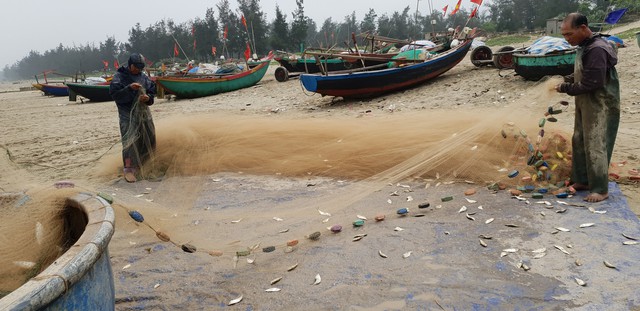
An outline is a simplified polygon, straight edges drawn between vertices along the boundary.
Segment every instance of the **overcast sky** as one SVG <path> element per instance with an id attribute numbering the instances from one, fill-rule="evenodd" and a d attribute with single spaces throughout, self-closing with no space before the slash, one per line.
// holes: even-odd
<path id="1" fill-rule="evenodd" d="M 216 9 L 217 0 L 150 0 L 134 1 L 116 0 L 106 1 L 84 0 L 3 0 L 1 5 L 3 14 L 0 20 L 0 41 L 4 47 L 0 53 L 0 70 L 7 65 L 12 65 L 26 56 L 33 50 L 41 53 L 62 44 L 67 47 L 75 45 L 81 46 L 92 42 L 97 46 L 111 36 L 120 42 L 127 42 L 128 32 L 138 21 L 145 28 L 165 18 L 169 18 L 178 24 L 192 20 L 197 17 L 204 18 L 207 7 Z M 305 14 L 313 19 L 320 26 L 325 19 L 331 17 L 334 22 L 340 22 L 354 10 L 357 18 L 360 22 L 371 7 L 379 15 L 385 13 L 390 15 L 395 11 L 401 11 L 408 6 L 414 15 L 418 0 L 304 0 Z M 260 5 L 269 22 L 274 19 L 276 3 L 291 22 L 291 14 L 296 8 L 296 0 L 260 0 Z M 435 10 L 441 11 L 448 4 L 452 8 L 458 0 L 430 0 Z M 418 8 L 422 15 L 428 14 L 429 0 L 419 0 Z M 467 9 L 473 7 L 469 0 L 462 0 L 462 7 Z M 230 0 L 233 9 L 237 8 L 237 0 Z"/>

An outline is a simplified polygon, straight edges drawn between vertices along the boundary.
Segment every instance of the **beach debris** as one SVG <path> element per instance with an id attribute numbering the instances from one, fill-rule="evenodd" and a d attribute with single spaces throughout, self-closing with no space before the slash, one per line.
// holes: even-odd
<path id="1" fill-rule="evenodd" d="M 392 204 L 393 203 L 391 199 L 387 199 L 387 203 L 390 204 Z"/>
<path id="2" fill-rule="evenodd" d="M 407 202 L 410 202 L 414 200 L 412 196 L 407 196 L 407 199 L 406 197 Z"/>
<path id="3" fill-rule="evenodd" d="M 232 300 L 228 303 L 229 306 L 234 305 L 240 302 L 241 300 L 242 302 L 243 297 L 242 295 L 237 298 Z"/>
<path id="4" fill-rule="evenodd" d="M 570 232 L 570 229 L 569 229 L 562 227 L 555 227 L 556 230 L 564 232 Z"/>
<path id="5" fill-rule="evenodd" d="M 466 213 L 466 218 L 472 221 L 475 221 L 475 218 L 473 217 L 468 213 Z"/>
<path id="6" fill-rule="evenodd" d="M 389 257 L 385 254 L 380 250 L 379 249 L 378 253 L 380 257 L 384 258 L 388 258 Z"/>
<path id="7" fill-rule="evenodd" d="M 327 218 L 323 220 L 322 223 L 327 223 L 330 219 L 331 218 Z"/>
<path id="8" fill-rule="evenodd" d="M 478 201 L 467 198 L 465 198 L 465 200 L 469 203 L 473 204 L 474 203 L 478 203 L 476 202 Z"/>
<path id="9" fill-rule="evenodd" d="M 539 259 L 547 255 L 545 254 L 547 253 L 541 252 L 543 253 L 538 253 L 533 256 L 533 259 Z"/>
<path id="10" fill-rule="evenodd" d="M 481 205 L 480 204 L 477 208 L 480 210 L 483 210 L 483 206 Z"/>
<path id="11" fill-rule="evenodd" d="M 131 211 L 129 211 L 129 216 L 135 221 L 140 223 L 144 222 L 144 218 L 142 214 L 137 211 L 133 210 Z"/>
<path id="12" fill-rule="evenodd" d="M 244 219 L 242 218 L 239 219 L 230 221 L 232 222 L 230 223 L 238 223 Z M 277 221 L 282 221 L 282 219 L 281 219 Z M 277 217 L 274 217 L 275 220 Z"/>
<path id="13" fill-rule="evenodd" d="M 361 219 L 359 219 L 355 221 L 354 220 L 353 225 L 355 227 L 360 227 L 364 225 L 365 221 Z"/>
<path id="14" fill-rule="evenodd" d="M 284 219 L 277 217 L 274 216 L 272 219 L 279 222 L 283 221 Z M 240 220 L 242 220 L 241 218 Z"/>
<path id="15" fill-rule="evenodd" d="M 628 239 L 633 240 L 639 240 L 640 238 L 631 236 L 624 233 L 622 233 L 622 236 Z"/>
<path id="16" fill-rule="evenodd" d="M 338 224 L 337 224 L 335 225 L 334 225 L 330 227 L 330 231 L 334 233 L 338 233 L 342 231 L 342 226 Z"/>
<path id="17" fill-rule="evenodd" d="M 509 191 L 511 195 L 515 197 L 519 197 L 522 193 L 522 191 L 515 189 L 510 189 Z"/>
<path id="18" fill-rule="evenodd" d="M 270 281 L 270 285 L 273 285 L 279 282 L 279 281 L 283 279 L 283 277 L 278 277 Z"/>
<path id="19" fill-rule="evenodd" d="M 561 246 L 557 245 L 554 245 L 555 248 L 568 255 L 571 254 L 568 251 Z"/>
<path id="20" fill-rule="evenodd" d="M 352 240 L 354 242 L 359 241 L 363 238 L 367 236 L 367 234 L 357 234 L 359 235 L 355 235 Z"/>
<path id="21" fill-rule="evenodd" d="M 489 224 L 493 222 L 494 220 L 494 218 L 490 218 L 486 220 L 485 223 L 485 224 Z"/>
<path id="22" fill-rule="evenodd" d="M 605 260 L 603 262 L 606 267 L 614 269 L 616 269 L 618 268 L 614 265 Z"/>
<path id="23" fill-rule="evenodd" d="M 409 251 L 405 253 L 401 256 L 406 259 L 407 258 L 411 256 L 412 252 L 413 251 Z"/>
<path id="24" fill-rule="evenodd" d="M 152 287 L 155 289 L 157 289 L 160 285 L 161 284 L 157 283 Z"/>
<path id="25" fill-rule="evenodd" d="M 311 240 L 318 240 L 320 238 L 321 234 L 319 231 L 315 231 L 317 232 L 314 232 L 308 235 L 307 238 Z"/>
<path id="26" fill-rule="evenodd" d="M 514 224 L 505 224 L 505 226 L 515 228 L 520 227 L 518 225 Z"/>
<path id="27" fill-rule="evenodd" d="M 578 266 L 582 266 L 583 263 L 582 262 L 580 259 L 576 259 L 575 261 L 575 265 Z"/>
<path id="28" fill-rule="evenodd" d="M 518 170 L 512 170 L 512 171 L 508 173 L 508 177 L 510 178 L 514 178 L 518 176 L 519 172 Z"/>
<path id="29" fill-rule="evenodd" d="M 126 264 L 128 265 L 123 266 L 122 270 L 125 270 L 131 267 L 131 264 Z"/>
<path id="30" fill-rule="evenodd" d="M 299 241 L 296 239 L 292 239 L 294 240 L 289 240 L 286 245 L 290 247 L 292 247 L 298 244 Z"/>
<path id="31" fill-rule="evenodd" d="M 395 191 L 389 194 L 389 196 L 399 196 L 398 191 L 398 190 Z"/>
<path id="32" fill-rule="evenodd" d="M 193 253 L 197 251 L 197 248 L 190 244 L 186 243 L 182 245 L 181 248 L 184 252 L 191 253 Z"/>
<path id="33" fill-rule="evenodd" d="M 246 258 L 247 263 L 250 264 L 254 264 L 255 262 L 255 258 Z"/>
<path id="34" fill-rule="evenodd" d="M 487 247 L 486 241 L 485 243 L 484 240 L 480 239 L 479 242 L 482 247 Z"/>
<path id="35" fill-rule="evenodd" d="M 251 252 L 251 250 L 247 250 L 249 249 L 246 250 L 236 251 L 236 255 L 235 255 L 236 257 L 249 256 Z"/>
<path id="36" fill-rule="evenodd" d="M 316 274 L 314 282 L 312 285 L 317 285 L 321 283 L 321 279 L 322 280 L 320 275 L 318 274 Z"/>
<path id="37" fill-rule="evenodd" d="M 113 197 L 108 194 L 102 192 L 98 192 L 100 193 L 97 193 L 97 196 L 103 199 L 109 203 L 110 204 L 112 204 L 114 202 Z"/>
<path id="38" fill-rule="evenodd" d="M 594 223 L 582 223 L 584 224 L 580 224 L 579 227 L 580 228 L 584 228 L 591 227 L 595 225 Z"/>
<path id="39" fill-rule="evenodd" d="M 509 254 L 506 252 L 501 252 L 500 255 L 501 258 L 506 256 Z"/>
<path id="40" fill-rule="evenodd" d="M 57 189 L 66 188 L 74 188 L 75 186 L 75 185 L 72 181 L 66 180 L 62 180 L 54 183 L 54 187 Z"/>
<path id="41" fill-rule="evenodd" d="M 493 237 L 488 235 L 480 234 L 478 237 L 482 239 L 486 239 L 489 240 L 493 238 Z"/>
<path id="42" fill-rule="evenodd" d="M 367 220 L 368 219 L 364 216 L 360 215 L 356 215 L 356 217 L 363 220 Z"/>
<path id="43" fill-rule="evenodd" d="M 269 288 L 264 291 L 266 292 L 280 292 L 281 290 L 282 289 L 275 287 L 271 287 L 273 288 Z"/>
<path id="44" fill-rule="evenodd" d="M 321 215 L 330 217 L 331 215 L 330 213 L 324 212 L 318 209 L 318 211 L 320 214 Z"/>
<path id="45" fill-rule="evenodd" d="M 396 227 L 395 226 L 394 231 L 401 231 L 406 230 L 400 227 Z"/>
<path id="46" fill-rule="evenodd" d="M 379 221 L 383 221 L 385 219 L 385 215 L 383 214 L 379 214 L 377 215 L 376 215 L 374 219 L 379 222 Z"/>
<path id="47" fill-rule="evenodd" d="M 587 283 L 583 280 L 579 278 L 576 277 L 575 280 L 578 285 L 582 286 L 586 286 Z"/>
<path id="48" fill-rule="evenodd" d="M 212 250 L 208 252 L 209 255 L 214 257 L 218 257 L 223 255 L 223 252 L 219 250 Z"/>
<path id="49" fill-rule="evenodd" d="M 546 213 L 543 211 L 542 212 L 541 210 L 540 215 L 544 217 L 546 216 Z"/>
<path id="50" fill-rule="evenodd" d="M 459 210 L 458 213 L 461 213 L 467 211 L 468 208 L 466 206 L 462 206 Z"/>
<path id="51" fill-rule="evenodd" d="M 560 213 L 561 214 L 566 212 L 568 210 L 564 208 L 554 211 L 557 213 Z"/>
<path id="52" fill-rule="evenodd" d="M 292 271 L 298 267 L 298 263 L 297 263 L 293 265 L 288 268 L 287 269 L 288 272 Z"/>
<path id="53" fill-rule="evenodd" d="M 518 249 L 512 248 L 506 248 L 508 249 L 504 249 L 501 251 L 508 253 L 514 253 L 518 251 Z"/>
<path id="54" fill-rule="evenodd" d="M 289 231 L 289 229 L 287 228 L 285 229 L 283 229 L 278 232 L 280 233 L 285 233 Z"/>
<path id="55" fill-rule="evenodd" d="M 397 214 L 401 216 L 404 216 L 408 214 L 409 212 L 410 211 L 406 208 L 401 208 L 397 210 Z"/>
<path id="56" fill-rule="evenodd" d="M 639 243 L 638 241 L 625 241 L 621 243 L 624 245 L 635 245 Z"/>

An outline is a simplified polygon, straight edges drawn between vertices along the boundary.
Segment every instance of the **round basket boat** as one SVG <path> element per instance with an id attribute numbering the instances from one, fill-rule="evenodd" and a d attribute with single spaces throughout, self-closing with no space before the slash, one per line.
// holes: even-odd
<path id="1" fill-rule="evenodd" d="M 108 244 L 114 232 L 115 213 L 109 203 L 102 198 L 88 193 L 80 193 L 66 200 L 63 216 L 65 225 L 65 238 L 76 242 L 69 249 L 42 272 L 17 289 L 0 300 L 0 310 L 113 310 L 115 306 L 115 295 L 113 277 L 108 251 Z"/>

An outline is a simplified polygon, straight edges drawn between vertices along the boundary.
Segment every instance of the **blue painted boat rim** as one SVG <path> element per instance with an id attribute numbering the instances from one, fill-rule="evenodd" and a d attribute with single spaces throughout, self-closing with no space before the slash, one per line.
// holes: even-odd
<path id="1" fill-rule="evenodd" d="M 87 224 L 83 233 L 73 246 L 42 272 L 22 286 L 0 300 L 0 310 L 6 310 L 28 309 L 37 310 L 45 307 L 65 293 L 85 275 L 94 265 L 107 249 L 109 243 L 114 232 L 115 213 L 109 203 L 101 197 L 87 193 L 80 193 L 72 197 L 68 198 L 66 204 L 72 208 L 76 208 L 86 215 Z"/>

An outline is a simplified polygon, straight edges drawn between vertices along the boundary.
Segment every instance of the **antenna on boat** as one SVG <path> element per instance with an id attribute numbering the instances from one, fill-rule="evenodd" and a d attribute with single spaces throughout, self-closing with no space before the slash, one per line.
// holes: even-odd
<path id="1" fill-rule="evenodd" d="M 187 59 L 188 61 L 189 59 L 189 58 L 185 52 L 182 47 L 173 34 L 171 34 L 171 35 L 175 42 L 178 46 Z"/>

